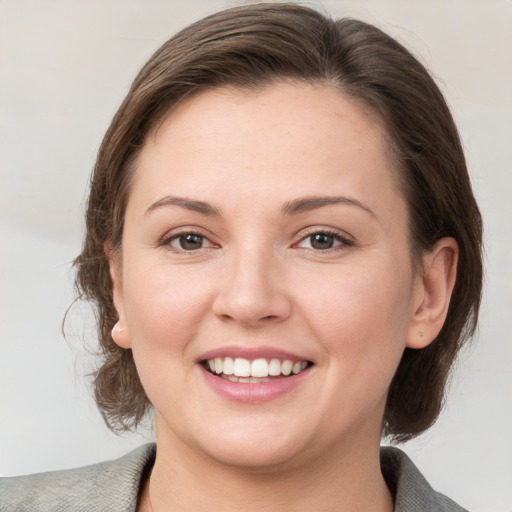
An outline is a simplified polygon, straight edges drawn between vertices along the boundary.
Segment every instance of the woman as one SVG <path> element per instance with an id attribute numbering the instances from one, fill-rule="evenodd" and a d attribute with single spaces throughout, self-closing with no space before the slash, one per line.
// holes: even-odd
<path id="1" fill-rule="evenodd" d="M 372 511 L 463 510 L 447 498 L 433 491 L 402 451 L 378 448 L 382 435 L 403 442 L 429 429 L 439 414 L 446 380 L 456 355 L 475 327 L 481 290 L 481 220 L 471 189 L 458 134 L 444 99 L 425 69 L 399 44 L 372 26 L 353 20 L 331 21 L 315 11 L 290 4 L 265 4 L 222 11 L 187 28 L 159 49 L 138 75 L 103 140 L 91 184 L 84 248 L 77 260 L 79 289 L 96 305 L 104 361 L 95 379 L 96 400 L 111 429 L 131 429 L 154 407 L 157 442 L 116 461 L 73 471 L 4 480 L 1 485 L 0 510 L 358 510 Z"/>

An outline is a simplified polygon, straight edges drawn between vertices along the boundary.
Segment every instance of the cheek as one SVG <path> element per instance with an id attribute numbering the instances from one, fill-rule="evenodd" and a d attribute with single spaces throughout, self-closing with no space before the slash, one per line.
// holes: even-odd
<path id="1" fill-rule="evenodd" d="M 329 353 L 336 355 L 353 370 L 357 371 L 363 366 L 380 365 L 389 359 L 393 366 L 395 359 L 399 358 L 405 346 L 406 336 L 411 316 L 411 275 L 408 265 L 398 265 L 381 258 L 345 272 L 334 272 L 323 280 L 325 286 L 315 288 L 306 298 L 302 308 L 317 336 Z"/>
<path id="2" fill-rule="evenodd" d="M 328 293 L 317 294 L 313 314 L 309 317 L 316 337 L 322 345 L 326 363 L 325 408 L 331 411 L 333 423 L 344 424 L 346 415 L 352 414 L 362 422 L 368 417 L 381 418 L 389 386 L 403 354 L 409 322 L 409 281 L 398 274 L 383 273 L 382 268 L 373 270 L 368 265 L 365 273 L 357 273 L 332 280 Z"/>
<path id="3" fill-rule="evenodd" d="M 185 279 L 183 273 L 173 273 L 154 265 L 142 272 L 133 272 L 129 286 L 125 287 L 126 315 L 134 358 L 139 377 L 149 399 L 157 410 L 167 410 L 170 395 L 174 407 L 180 407 L 181 400 L 194 385 L 189 370 L 194 364 L 194 359 L 190 354 L 198 335 L 200 320 L 209 310 L 208 293 L 204 288 L 190 279 Z"/>
<path id="4" fill-rule="evenodd" d="M 188 341 L 194 337 L 199 321 L 211 307 L 210 293 L 202 279 L 198 280 L 188 272 L 180 272 L 156 265 L 150 265 L 142 272 L 131 272 L 132 278 L 124 281 L 129 284 L 124 288 L 126 315 L 134 348 L 139 344 L 152 351 L 163 349 L 182 350 Z"/>

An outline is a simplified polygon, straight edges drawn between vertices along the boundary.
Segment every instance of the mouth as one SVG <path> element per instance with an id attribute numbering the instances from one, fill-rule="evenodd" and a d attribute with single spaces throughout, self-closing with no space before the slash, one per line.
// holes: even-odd
<path id="1" fill-rule="evenodd" d="M 216 357 L 214 358 L 202 360 L 201 364 L 206 371 L 215 376 L 235 383 L 247 383 L 252 384 L 270 382 L 274 380 L 290 378 L 301 373 L 313 365 L 311 361 L 304 360 L 300 361 L 293 361 L 289 359 L 269 358 L 271 359 L 264 358 L 248 359 L 240 357 Z"/>

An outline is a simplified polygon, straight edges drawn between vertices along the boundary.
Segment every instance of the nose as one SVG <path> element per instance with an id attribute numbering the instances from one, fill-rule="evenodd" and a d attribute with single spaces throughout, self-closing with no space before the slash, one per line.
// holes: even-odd
<path id="1" fill-rule="evenodd" d="M 292 309 L 291 301 L 288 295 L 279 258 L 270 251 L 263 253 L 256 250 L 244 250 L 226 259 L 222 270 L 217 277 L 218 281 L 217 293 L 213 305 L 213 312 L 219 317 L 224 320 L 236 321 L 247 326 L 258 326 L 267 325 L 272 322 L 280 322 L 289 317 Z"/>

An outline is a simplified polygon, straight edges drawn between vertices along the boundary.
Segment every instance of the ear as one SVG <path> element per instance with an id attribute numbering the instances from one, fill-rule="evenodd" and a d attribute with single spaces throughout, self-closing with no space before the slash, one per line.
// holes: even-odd
<path id="1" fill-rule="evenodd" d="M 423 273 L 417 279 L 415 295 L 415 309 L 408 333 L 406 346 L 410 348 L 419 349 L 426 347 L 435 339 L 441 330 L 446 318 L 453 289 L 455 285 L 459 250 L 455 239 L 446 237 L 439 240 L 431 252 L 424 255 L 423 260 Z"/>
<path id="2" fill-rule="evenodd" d="M 124 306 L 122 279 L 122 271 L 120 257 L 111 246 L 105 244 L 104 251 L 109 264 L 113 295 L 113 302 L 119 319 L 113 327 L 111 333 L 112 339 L 119 347 L 126 349 L 131 348 L 131 344 Z"/>

